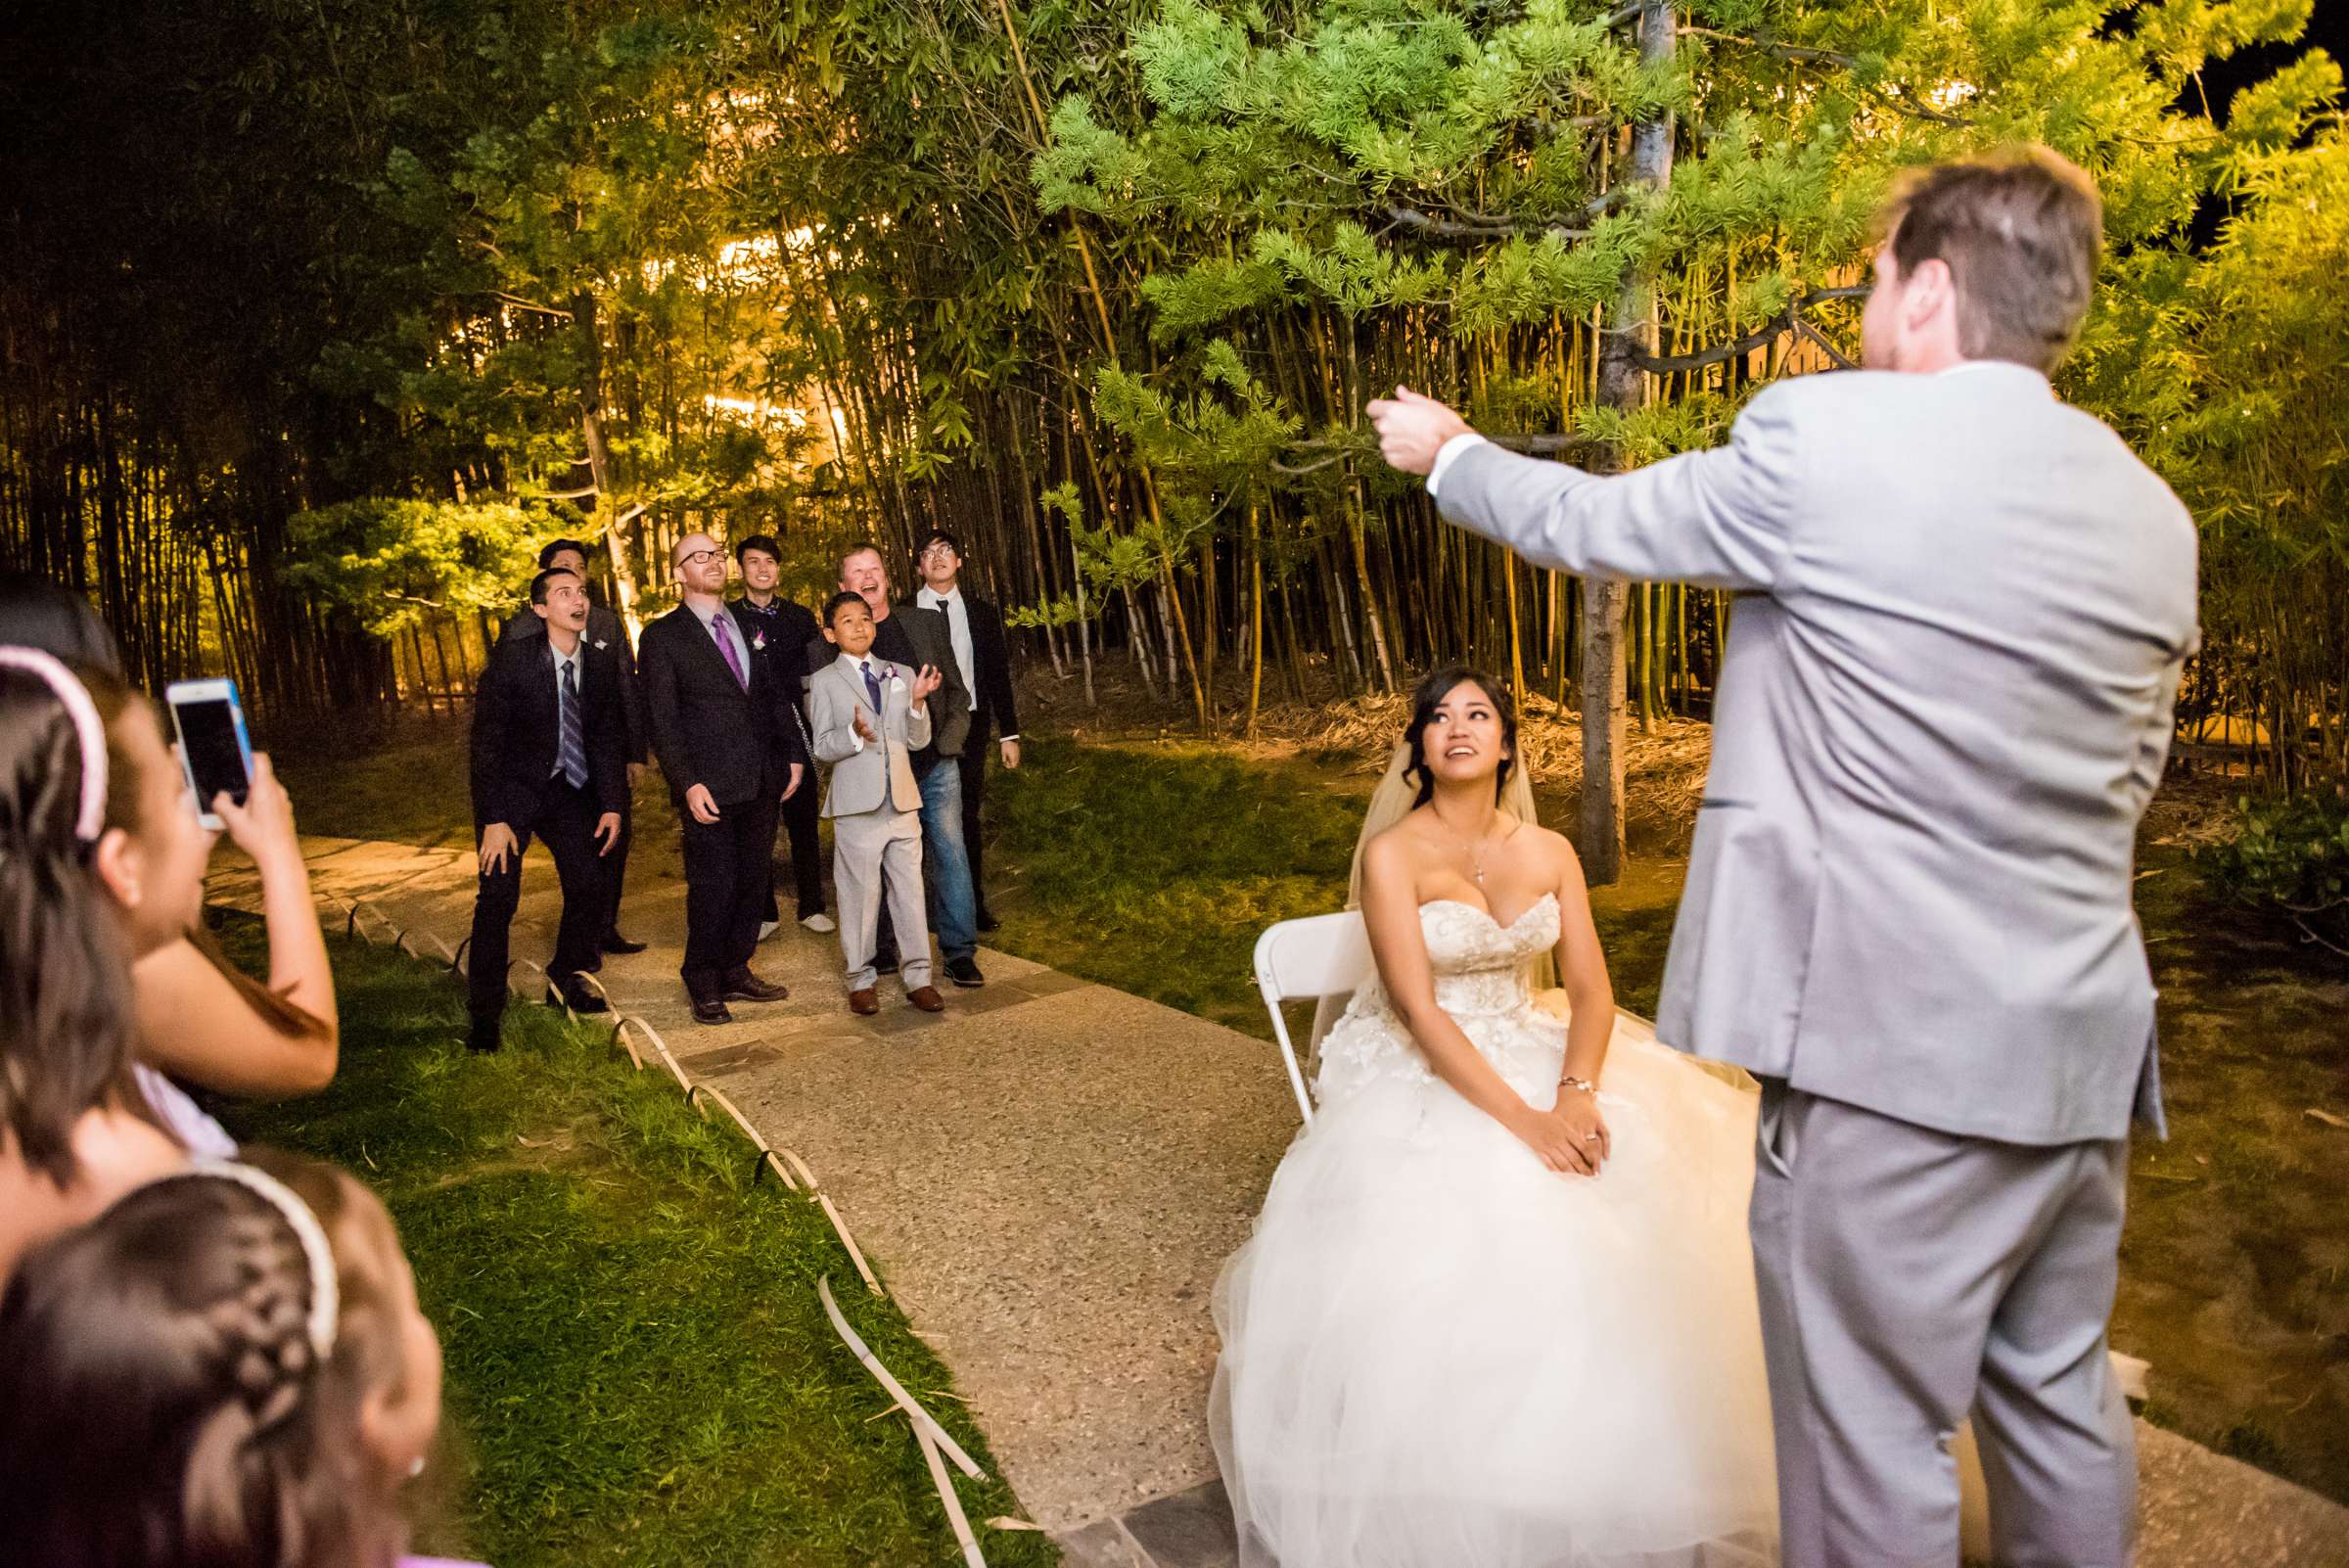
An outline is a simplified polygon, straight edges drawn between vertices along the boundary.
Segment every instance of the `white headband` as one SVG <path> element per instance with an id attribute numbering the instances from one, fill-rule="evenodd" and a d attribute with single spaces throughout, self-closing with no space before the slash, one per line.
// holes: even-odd
<path id="1" fill-rule="evenodd" d="M 339 1276 L 323 1226 L 308 1206 L 279 1179 L 250 1165 L 224 1160 L 199 1160 L 191 1163 L 187 1176 L 207 1176 L 239 1184 L 260 1196 L 281 1214 L 297 1236 L 305 1258 L 311 1290 L 306 1336 L 319 1363 L 328 1359 L 335 1342 L 339 1315 Z"/>
<path id="2" fill-rule="evenodd" d="M 79 806 L 75 831 L 80 842 L 95 843 L 102 832 L 109 786 L 108 756 L 103 722 L 86 688 L 61 660 L 34 647 L 0 646 L 0 666 L 24 669 L 43 680 L 69 714 L 75 728 L 82 770 Z"/>

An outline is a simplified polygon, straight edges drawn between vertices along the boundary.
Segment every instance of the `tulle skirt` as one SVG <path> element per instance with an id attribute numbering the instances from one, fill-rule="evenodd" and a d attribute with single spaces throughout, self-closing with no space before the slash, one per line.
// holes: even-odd
<path id="1" fill-rule="evenodd" d="M 1554 1176 L 1509 1133 L 1430 1074 L 1391 1017 L 1350 1017 L 1324 1045 L 1321 1110 L 1282 1160 L 1250 1242 L 1225 1266 L 1214 1302 L 1222 1347 L 1210 1413 L 1248 1568 L 1763 1568 L 1776 1561 L 1774 1483 L 1769 1409 L 1745 1222 L 1756 1097 L 1657 1042 L 1639 1024 L 1619 1021 L 1603 1079 L 1613 1156 L 1595 1179 Z M 1565 1042 L 1560 1023 L 1527 1007 L 1459 1021 L 1480 1048 L 1534 1104 L 1550 1103 Z"/>

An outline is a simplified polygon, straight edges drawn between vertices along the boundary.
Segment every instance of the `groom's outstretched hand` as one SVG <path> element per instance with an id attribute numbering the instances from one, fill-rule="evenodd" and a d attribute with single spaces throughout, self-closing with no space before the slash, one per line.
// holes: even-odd
<path id="1" fill-rule="evenodd" d="M 1427 476 L 1446 440 L 1472 430 L 1460 415 L 1445 404 L 1399 385 L 1394 399 L 1373 399 L 1366 408 L 1379 437 L 1382 455 L 1393 468 L 1414 475 Z"/>

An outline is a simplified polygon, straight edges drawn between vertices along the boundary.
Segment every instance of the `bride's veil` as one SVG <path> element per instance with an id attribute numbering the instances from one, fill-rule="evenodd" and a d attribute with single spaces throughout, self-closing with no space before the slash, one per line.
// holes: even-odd
<path id="1" fill-rule="evenodd" d="M 1401 821 L 1415 806 L 1416 784 L 1406 776 L 1411 750 L 1405 741 L 1395 746 L 1385 772 L 1370 799 L 1352 858 L 1346 909 L 1359 909 L 1362 887 L 1362 865 L 1368 844 Z M 1521 743 L 1516 761 L 1502 789 L 1499 808 L 1523 823 L 1539 824 L 1529 771 L 1523 757 Z M 1350 997 L 1323 997 L 1317 1003 L 1309 1045 L 1309 1058 L 1317 1058 L 1320 1041 L 1344 1011 Z M 1554 955 L 1546 951 L 1536 960 L 1532 986 L 1537 992 L 1556 986 Z"/>

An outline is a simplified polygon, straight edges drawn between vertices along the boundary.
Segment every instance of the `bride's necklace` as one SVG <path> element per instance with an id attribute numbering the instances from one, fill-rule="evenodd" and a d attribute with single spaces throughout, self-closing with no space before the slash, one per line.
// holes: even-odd
<path id="1" fill-rule="evenodd" d="M 1489 833 L 1474 840 L 1469 840 L 1446 823 L 1439 814 L 1432 818 L 1457 844 L 1470 859 L 1473 870 L 1473 879 L 1481 891 L 1485 888 L 1486 876 L 1484 861 L 1484 851 L 1493 841 L 1493 835 Z M 1500 817 L 1497 811 L 1496 821 Z"/>

